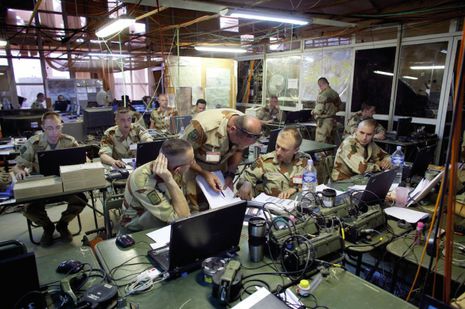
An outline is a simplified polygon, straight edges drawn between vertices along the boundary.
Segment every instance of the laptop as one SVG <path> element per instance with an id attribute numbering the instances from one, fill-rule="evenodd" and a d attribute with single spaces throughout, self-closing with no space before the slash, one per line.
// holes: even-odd
<path id="1" fill-rule="evenodd" d="M 426 148 L 419 151 L 418 152 L 414 161 L 411 167 L 407 166 L 403 166 L 402 176 L 402 180 L 410 179 L 414 176 L 419 176 L 417 177 L 423 178 L 427 169 L 429 165 L 433 160 L 434 154 L 434 148 Z"/>
<path id="2" fill-rule="evenodd" d="M 184 272 L 200 268 L 201 262 L 208 257 L 217 256 L 230 252 L 236 252 L 238 249 L 247 204 L 246 200 L 230 205 L 213 209 L 182 219 L 176 221 L 171 224 L 171 228 L 170 241 L 168 246 L 148 251 L 149 257 L 155 266 L 162 272 L 168 273 L 170 277 L 175 277 Z"/>
<path id="3" fill-rule="evenodd" d="M 153 160 L 155 160 L 159 153 L 162 145 L 164 141 L 162 140 L 163 141 L 158 141 L 139 143 L 137 144 L 136 159 L 136 166 L 138 167 L 143 165 Z"/>
<path id="4" fill-rule="evenodd" d="M 366 186 L 365 190 L 359 194 L 356 194 L 356 198 L 354 203 L 358 205 L 363 206 L 378 204 L 379 202 L 384 200 L 393 182 L 396 175 L 397 169 L 390 170 L 378 173 L 370 177 Z"/>
<path id="5" fill-rule="evenodd" d="M 62 149 L 41 151 L 37 152 L 40 174 L 45 176 L 49 176 L 53 175 L 60 176 L 59 166 L 67 165 L 82 164 L 86 162 L 86 147 L 84 146 L 82 147 L 78 147 Z"/>

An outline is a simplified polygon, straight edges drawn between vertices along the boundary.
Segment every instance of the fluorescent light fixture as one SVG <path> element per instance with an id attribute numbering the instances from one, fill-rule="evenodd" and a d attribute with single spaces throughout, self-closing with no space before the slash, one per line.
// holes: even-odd
<path id="1" fill-rule="evenodd" d="M 135 18 L 121 17 L 112 21 L 108 24 L 104 26 L 96 31 L 96 36 L 102 38 L 104 38 L 119 32 L 130 26 L 135 23 Z"/>
<path id="2" fill-rule="evenodd" d="M 7 45 L 7 41 L 2 39 L 0 39 L 0 47 L 5 47 Z"/>
<path id="3" fill-rule="evenodd" d="M 311 19 L 303 18 L 305 17 L 294 16 L 290 14 L 284 14 L 272 12 L 257 11 L 253 10 L 237 9 L 232 9 L 228 8 L 220 12 L 221 15 L 239 18 L 258 20 L 265 21 L 271 21 L 276 22 L 293 24 L 302 26 L 307 25 L 311 22 Z"/>
<path id="4" fill-rule="evenodd" d="M 389 76 L 393 76 L 394 74 L 390 72 L 381 71 L 377 70 L 373 71 L 373 73 L 381 75 Z"/>
<path id="5" fill-rule="evenodd" d="M 439 69 L 443 69 L 446 67 L 443 65 L 430 65 L 428 66 L 410 66 L 410 69 L 415 70 L 430 70 Z"/>
<path id="6" fill-rule="evenodd" d="M 447 54 L 447 50 L 446 49 L 442 49 L 440 52 L 444 54 Z"/>
<path id="7" fill-rule="evenodd" d="M 195 46 L 194 48 L 198 51 L 216 52 L 235 53 L 246 53 L 247 51 L 245 49 L 237 47 L 230 47 L 212 46 Z"/>
<path id="8" fill-rule="evenodd" d="M 88 53 L 88 56 L 104 58 L 110 58 L 108 57 L 115 58 L 127 58 L 131 57 L 130 55 L 126 54 L 117 54 L 103 53 L 99 53 L 93 52 L 95 53 Z"/>
<path id="9" fill-rule="evenodd" d="M 414 80 L 418 80 L 418 78 L 417 77 L 409 76 L 402 76 L 402 78 L 407 79 Z"/>

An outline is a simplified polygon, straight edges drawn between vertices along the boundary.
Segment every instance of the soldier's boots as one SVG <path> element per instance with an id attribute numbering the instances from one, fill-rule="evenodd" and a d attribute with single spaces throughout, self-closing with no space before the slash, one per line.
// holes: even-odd
<path id="1" fill-rule="evenodd" d="M 51 224 L 48 224 L 43 227 L 44 231 L 44 232 L 40 240 L 40 245 L 43 247 L 48 247 L 52 245 L 53 243 L 53 235 L 55 228 L 54 224 L 53 223 L 49 223 Z"/>
<path id="2" fill-rule="evenodd" d="M 64 242 L 72 242 L 73 238 L 72 234 L 71 233 L 68 228 L 68 224 L 64 222 L 60 221 L 59 221 L 56 226 L 57 231 L 60 233 L 60 239 Z"/>

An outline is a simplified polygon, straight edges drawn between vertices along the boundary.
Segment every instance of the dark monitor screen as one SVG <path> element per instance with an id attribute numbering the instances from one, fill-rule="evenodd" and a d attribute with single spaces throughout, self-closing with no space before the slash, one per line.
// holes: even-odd
<path id="1" fill-rule="evenodd" d="M 276 146 L 277 137 L 281 129 L 275 129 L 270 132 L 269 141 L 267 147 L 267 153 L 271 152 L 275 150 Z"/>
<path id="2" fill-rule="evenodd" d="M 113 126 L 115 123 L 114 117 L 114 113 L 112 107 L 100 107 L 96 108 L 84 108 L 84 125 L 86 129 L 91 128 L 107 128 Z"/>
<path id="3" fill-rule="evenodd" d="M 393 182 L 397 172 L 397 169 L 392 169 L 392 170 L 381 172 L 375 175 L 371 176 L 369 180 L 365 189 L 361 195 L 359 202 L 359 205 L 371 205 L 376 204 L 384 200 Z"/>
<path id="4" fill-rule="evenodd" d="M 65 165 L 82 164 L 86 162 L 86 147 L 76 147 L 72 148 L 68 148 L 64 149 L 52 150 L 41 151 L 37 153 L 40 172 L 42 175 L 47 176 L 53 175 L 60 176 L 59 167 Z"/>
<path id="5" fill-rule="evenodd" d="M 54 110 L 57 111 L 62 112 L 66 112 L 69 104 L 70 104 L 70 101 L 64 100 L 66 101 L 56 101 L 54 105 Z"/>
<path id="6" fill-rule="evenodd" d="M 136 158 L 136 166 L 138 167 L 153 160 L 155 160 L 158 155 L 160 151 L 161 146 L 163 143 L 163 141 L 154 141 L 152 142 L 138 143 L 137 145 Z"/>
<path id="7" fill-rule="evenodd" d="M 397 137 L 406 137 L 411 135 L 411 128 L 412 118 L 410 117 L 406 118 L 399 118 L 397 122 Z"/>
<path id="8" fill-rule="evenodd" d="M 423 149 L 419 151 L 418 152 L 410 170 L 409 174 L 406 176 L 409 178 L 415 176 L 424 177 L 426 171 L 429 165 L 433 160 L 434 156 L 434 147 Z"/>
<path id="9" fill-rule="evenodd" d="M 287 112 L 286 116 L 286 120 L 285 122 L 286 124 L 297 123 L 308 122 L 310 119 L 310 111 L 308 110 L 303 110 L 299 111 Z"/>

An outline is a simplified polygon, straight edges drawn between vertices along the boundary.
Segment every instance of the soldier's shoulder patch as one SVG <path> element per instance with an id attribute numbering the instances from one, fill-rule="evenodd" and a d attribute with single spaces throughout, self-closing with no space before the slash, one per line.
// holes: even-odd
<path id="1" fill-rule="evenodd" d="M 147 194 L 147 197 L 152 204 L 155 205 L 159 204 L 161 203 L 161 199 L 159 195 L 156 190 L 153 190 Z"/>
<path id="2" fill-rule="evenodd" d="M 195 120 L 191 122 L 192 128 L 188 134 L 187 137 L 188 140 L 194 143 L 201 144 L 203 144 L 206 140 L 206 138 L 205 133 L 202 127 L 198 121 Z"/>
<path id="3" fill-rule="evenodd" d="M 28 146 L 24 145 L 20 148 L 20 153 L 21 155 L 25 153 L 27 151 L 27 147 Z"/>

